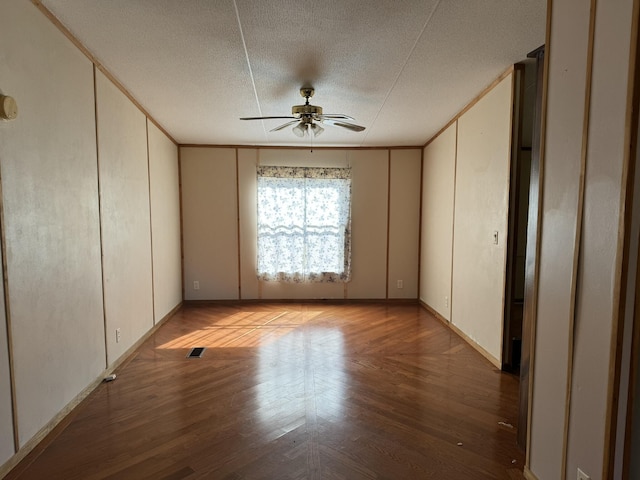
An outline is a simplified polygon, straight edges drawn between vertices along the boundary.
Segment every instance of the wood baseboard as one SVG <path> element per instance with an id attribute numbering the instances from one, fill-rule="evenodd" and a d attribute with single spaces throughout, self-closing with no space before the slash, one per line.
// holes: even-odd
<path id="1" fill-rule="evenodd" d="M 100 373 L 94 380 L 77 395 L 43 427 L 31 438 L 6 462 L 0 466 L 0 478 L 4 477 L 28 455 L 34 451 L 34 459 L 59 435 L 75 416 L 77 406 L 103 382 L 105 377 L 130 360 L 135 352 L 147 339 L 183 306 L 181 302 L 159 321 L 114 362 Z"/>
<path id="2" fill-rule="evenodd" d="M 57 435 L 52 436 L 46 443 L 44 439 L 58 427 L 61 432 L 74 416 L 73 411 L 103 380 L 105 376 L 109 374 L 110 369 L 106 369 L 74 398 L 43 427 L 20 448 L 16 454 L 0 467 L 0 478 L 3 478 L 8 473 L 29 454 L 35 451 L 40 447 L 42 451 Z M 38 452 L 34 459 L 37 458 Z"/>
<path id="3" fill-rule="evenodd" d="M 168 313 L 130 347 L 117 359 L 103 372 L 103 377 L 113 372 L 113 371 L 126 364 L 133 358 L 133 355 L 140 346 L 168 320 L 175 315 L 175 313 L 182 307 L 183 303 L 182 301 Z"/>
<path id="4" fill-rule="evenodd" d="M 419 300 L 420 305 L 438 320 L 447 326 L 449 326 L 450 322 L 432 307 L 426 303 L 421 300 Z"/>
<path id="5" fill-rule="evenodd" d="M 183 305 L 184 301 L 182 301 L 179 303 L 170 311 L 157 322 L 156 323 L 154 327 L 159 327 L 169 319 L 174 316 Z"/>
<path id="6" fill-rule="evenodd" d="M 525 465 L 523 472 L 523 475 L 526 480 L 538 480 L 538 478 L 532 473 L 528 467 L 528 466 Z"/>
<path id="7" fill-rule="evenodd" d="M 309 303 L 316 304 L 338 304 L 342 305 L 351 304 L 381 304 L 410 305 L 416 305 L 420 302 L 416 298 L 363 299 L 323 298 L 319 299 L 247 299 L 225 300 L 184 300 L 184 306 L 195 305 L 237 305 L 260 304 L 278 303 L 289 304 L 305 304 Z"/>
<path id="8" fill-rule="evenodd" d="M 419 302 L 421 306 L 437 319 L 449 328 L 483 356 L 498 369 L 502 368 L 500 361 L 496 358 L 459 328 L 451 322 L 446 319 L 433 308 L 421 300 Z"/>

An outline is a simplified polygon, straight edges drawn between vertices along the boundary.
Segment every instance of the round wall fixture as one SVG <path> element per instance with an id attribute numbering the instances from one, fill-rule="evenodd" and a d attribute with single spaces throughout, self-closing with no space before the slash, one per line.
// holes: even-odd
<path id="1" fill-rule="evenodd" d="M 16 101 L 12 97 L 8 96 L 0 95 L 0 118 L 6 120 L 14 120 L 17 116 L 18 110 Z"/>

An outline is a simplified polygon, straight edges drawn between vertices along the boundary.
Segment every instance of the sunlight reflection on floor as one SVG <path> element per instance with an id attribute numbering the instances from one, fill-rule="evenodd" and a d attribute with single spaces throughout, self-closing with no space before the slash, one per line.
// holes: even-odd
<path id="1" fill-rule="evenodd" d="M 338 418 L 342 416 L 347 376 L 344 364 L 344 337 L 339 329 L 312 323 L 326 312 L 316 310 L 308 311 L 279 309 L 262 311 L 244 311 L 222 316 L 204 325 L 194 324 L 191 331 L 156 347 L 162 349 L 184 349 L 196 346 L 211 348 L 256 348 L 257 360 L 257 383 L 255 389 L 255 398 L 257 403 L 256 418 L 264 427 L 277 437 L 309 422 L 315 423 L 318 415 L 324 418 Z"/>
<path id="2" fill-rule="evenodd" d="M 183 349 L 195 346 L 213 348 L 249 348 L 263 346 L 291 333 L 322 313 L 321 311 L 274 311 L 240 312 L 230 315 L 221 318 L 203 328 L 195 330 L 156 347 L 162 349 Z"/>
<path id="3" fill-rule="evenodd" d="M 344 389 L 347 375 L 344 366 L 344 339 L 341 331 L 336 328 L 310 326 L 302 331 L 297 331 L 285 336 L 278 336 L 277 341 L 259 347 L 258 370 L 257 399 L 259 407 L 257 411 L 259 421 L 268 429 L 277 427 L 282 435 L 305 423 L 315 424 L 318 417 L 341 417 L 343 413 Z"/>

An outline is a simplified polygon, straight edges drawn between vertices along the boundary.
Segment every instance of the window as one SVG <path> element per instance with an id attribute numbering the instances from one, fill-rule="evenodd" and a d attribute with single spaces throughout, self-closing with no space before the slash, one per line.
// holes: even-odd
<path id="1" fill-rule="evenodd" d="M 350 278 L 351 245 L 350 228 L 351 169 L 332 168 L 277 167 L 258 167 L 257 175 L 258 261 L 258 278 L 265 281 L 308 282 L 347 282 Z"/>

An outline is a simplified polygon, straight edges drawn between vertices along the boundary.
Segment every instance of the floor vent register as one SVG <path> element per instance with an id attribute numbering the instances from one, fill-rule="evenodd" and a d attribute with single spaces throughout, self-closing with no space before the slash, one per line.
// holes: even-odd
<path id="1" fill-rule="evenodd" d="M 187 356 L 187 358 L 200 358 L 202 357 L 205 350 L 205 347 L 196 347 L 191 349 Z"/>

